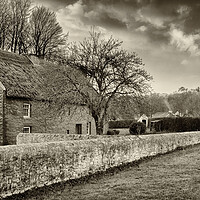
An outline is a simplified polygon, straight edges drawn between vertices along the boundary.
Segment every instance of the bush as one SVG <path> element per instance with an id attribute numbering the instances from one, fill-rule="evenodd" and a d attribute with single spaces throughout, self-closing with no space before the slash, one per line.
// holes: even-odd
<path id="1" fill-rule="evenodd" d="M 146 127 L 144 123 L 140 122 L 134 122 L 130 125 L 129 130 L 130 134 L 135 135 L 144 134 L 146 131 Z"/>
<path id="2" fill-rule="evenodd" d="M 133 120 L 123 120 L 109 121 L 109 128 L 113 129 L 116 128 L 129 128 L 132 122 L 135 122 L 135 120 L 131 119 Z"/>
<path id="3" fill-rule="evenodd" d="M 119 135 L 120 131 L 118 130 L 108 130 L 107 133 L 107 135 Z"/>

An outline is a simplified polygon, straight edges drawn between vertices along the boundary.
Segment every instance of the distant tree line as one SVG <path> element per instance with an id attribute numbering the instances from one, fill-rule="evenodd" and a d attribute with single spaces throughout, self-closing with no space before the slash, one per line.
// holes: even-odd
<path id="1" fill-rule="evenodd" d="M 10 51 L 15 53 L 24 54 L 33 54 L 39 57 L 45 58 L 50 58 L 57 55 L 61 50 L 62 46 L 66 44 L 67 34 L 64 34 L 62 28 L 57 21 L 55 13 L 51 11 L 47 8 L 43 6 L 35 7 L 31 9 L 31 0 L 0 0 L 0 49 Z"/>
<path id="2" fill-rule="evenodd" d="M 192 117 L 200 117 L 200 88 L 198 87 L 194 89 L 189 89 L 182 87 L 178 89 L 178 91 L 172 94 L 168 95 L 168 101 L 174 111 L 177 111 L 184 115 Z"/>
<path id="3" fill-rule="evenodd" d="M 200 88 L 198 87 L 194 89 L 188 89 L 181 86 L 177 91 L 171 94 L 165 94 L 153 93 L 138 97 L 126 95 L 124 96 L 115 97 L 112 101 L 111 105 L 109 109 L 110 116 L 109 116 L 111 120 L 122 119 L 133 119 L 142 115 L 145 114 L 150 117 L 157 112 L 164 112 L 171 111 L 174 113 L 179 112 L 180 116 L 193 117 L 200 117 Z"/>

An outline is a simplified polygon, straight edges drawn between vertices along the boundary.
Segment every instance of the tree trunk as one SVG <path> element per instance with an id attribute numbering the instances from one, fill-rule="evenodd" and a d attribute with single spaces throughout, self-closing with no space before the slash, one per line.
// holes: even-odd
<path id="1" fill-rule="evenodd" d="M 103 123 L 102 118 L 101 120 L 99 116 L 95 116 L 94 119 L 95 119 L 96 131 L 97 136 L 98 135 L 102 135 L 103 133 Z"/>
<path id="2" fill-rule="evenodd" d="M 97 114 L 94 112 L 92 112 L 92 115 L 95 120 L 96 130 L 96 134 L 99 135 L 103 135 L 104 129 L 105 120 L 106 120 L 105 110 L 102 110 L 101 112 Z"/>

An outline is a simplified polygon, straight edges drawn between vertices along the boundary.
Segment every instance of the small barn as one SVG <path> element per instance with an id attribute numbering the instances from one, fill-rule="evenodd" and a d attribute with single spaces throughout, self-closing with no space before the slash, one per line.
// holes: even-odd
<path id="1" fill-rule="evenodd" d="M 141 122 L 143 122 L 146 126 L 147 128 L 148 126 L 148 122 L 149 118 L 144 114 L 136 121 Z"/>

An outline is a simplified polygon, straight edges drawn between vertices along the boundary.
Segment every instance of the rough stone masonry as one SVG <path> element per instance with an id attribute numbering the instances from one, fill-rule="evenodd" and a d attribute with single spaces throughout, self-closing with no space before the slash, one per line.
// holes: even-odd
<path id="1" fill-rule="evenodd" d="M 5 135 L 4 130 L 4 122 L 5 108 L 4 110 L 5 102 L 5 88 L 1 83 L 0 81 L 0 146 L 4 144 L 4 133 Z"/>
<path id="2" fill-rule="evenodd" d="M 176 148 L 200 143 L 200 132 L 189 132 L 187 133 L 172 133 L 156 135 L 146 135 L 138 137 L 134 136 L 109 137 L 93 139 L 67 141 L 63 141 L 14 145 L 4 146 L 0 147 L 0 198 L 23 192 L 32 188 L 35 188 L 72 179 L 76 179 L 81 177 L 117 166 L 135 161 L 145 157 L 152 156 L 165 153 L 176 149 Z"/>

